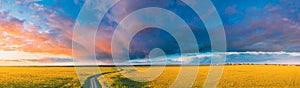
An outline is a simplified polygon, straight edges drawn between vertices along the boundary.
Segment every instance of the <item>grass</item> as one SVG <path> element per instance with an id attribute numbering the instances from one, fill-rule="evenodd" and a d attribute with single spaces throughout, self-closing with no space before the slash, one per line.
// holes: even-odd
<path id="1" fill-rule="evenodd" d="M 138 88 L 145 87 L 146 83 L 144 82 L 140 82 L 134 81 L 128 78 L 127 78 L 120 73 L 121 72 L 115 72 L 117 73 L 106 74 L 104 75 L 104 79 L 102 79 L 98 78 L 99 81 L 101 81 L 105 80 L 108 86 L 109 85 L 110 87 L 117 88 Z"/>

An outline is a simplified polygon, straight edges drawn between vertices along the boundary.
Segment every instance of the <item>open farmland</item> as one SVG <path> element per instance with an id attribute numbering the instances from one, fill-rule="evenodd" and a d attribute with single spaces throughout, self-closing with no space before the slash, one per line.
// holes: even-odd
<path id="1" fill-rule="evenodd" d="M 80 87 L 80 84 L 77 77 L 74 67 L 0 67 L 0 88 L 24 88 L 41 87 L 45 88 L 54 87 Z"/>
<path id="2" fill-rule="evenodd" d="M 286 66 L 264 65 L 234 65 L 232 66 L 225 66 L 224 72 L 219 84 L 218 87 L 239 87 L 237 88 L 246 87 L 277 87 L 275 88 L 288 87 L 296 88 L 300 87 L 300 77 L 299 79 L 300 71 L 300 66 Z M 74 67 L 0 67 L 0 88 L 17 88 L 46 87 L 55 87 L 80 88 L 81 86 L 77 75 Z M 152 81 L 148 82 L 137 82 L 129 79 L 120 73 L 115 71 L 117 70 L 113 67 L 101 67 L 101 72 L 115 72 L 115 73 L 104 74 L 103 77 L 108 82 L 104 82 L 100 77 L 98 79 L 101 84 L 106 83 L 105 85 L 108 85 L 112 87 L 143 87 L 164 88 L 169 87 L 174 81 L 177 76 L 179 70 L 179 66 L 167 66 L 162 74 L 156 79 Z M 193 87 L 202 87 L 207 75 L 209 70 L 209 66 L 199 66 L 199 72 Z M 97 73 L 88 73 L 80 75 L 87 77 L 97 74 Z M 140 70 L 147 70 L 149 67 L 141 66 L 136 68 Z M 86 69 L 90 69 L 87 66 Z M 161 68 L 160 66 L 156 68 Z"/>
<path id="3" fill-rule="evenodd" d="M 286 87 L 299 88 L 300 86 L 300 66 L 285 66 L 265 65 L 235 65 L 231 66 L 225 66 L 223 75 L 218 86 L 219 87 L 235 87 L 239 88 L 244 87 L 272 87 L 279 88 Z M 179 66 L 167 66 L 162 74 L 156 79 L 152 81 L 148 82 L 138 82 L 130 80 L 119 73 L 109 74 L 105 75 L 105 77 L 112 87 L 123 87 L 125 86 L 130 88 L 131 87 L 147 87 L 162 88 L 166 88 L 170 86 L 174 81 L 179 71 Z M 200 66 L 197 78 L 193 86 L 194 87 L 202 87 L 206 78 L 207 74 L 209 70 L 209 66 Z M 140 70 L 147 70 L 148 67 L 136 67 Z"/>
<path id="4" fill-rule="evenodd" d="M 81 86 L 80 81 L 79 83 L 78 77 L 76 73 L 75 67 L 0 67 L 0 88 L 37 88 L 35 87 L 42 88 L 51 88 L 64 87 L 71 88 L 69 87 L 76 88 L 80 88 Z M 86 70 L 87 70 L 85 74 L 81 74 L 79 75 L 85 78 L 100 73 L 92 73 L 87 71 L 91 68 L 87 67 L 81 67 L 81 69 Z M 101 71 L 104 72 L 109 72 L 114 70 L 110 68 L 112 67 L 101 67 Z"/>

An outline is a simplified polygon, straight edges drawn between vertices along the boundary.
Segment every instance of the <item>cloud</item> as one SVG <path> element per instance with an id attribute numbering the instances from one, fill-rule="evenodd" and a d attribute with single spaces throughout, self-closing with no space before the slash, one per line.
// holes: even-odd
<path id="1" fill-rule="evenodd" d="M 210 64 L 212 57 L 219 57 L 225 55 L 227 56 L 226 62 L 224 63 L 251 63 L 262 64 L 266 63 L 270 64 L 274 63 L 279 64 L 300 64 L 300 58 L 299 60 L 300 54 L 299 52 L 260 52 L 262 51 L 258 52 L 248 51 L 246 52 L 226 52 L 206 53 L 188 53 L 180 55 L 178 54 L 171 55 L 167 55 L 167 62 L 165 62 L 169 65 L 176 64 L 186 64 L 190 65 L 195 64 Z M 154 58 L 150 58 L 149 61 L 147 58 L 143 59 L 139 59 L 131 60 L 128 62 L 127 63 L 131 62 L 131 63 L 135 64 L 144 65 L 149 65 L 150 63 L 155 64 L 161 65 L 165 64 L 161 61 L 165 61 L 162 59 L 164 58 L 158 57 Z"/>
<path id="2" fill-rule="evenodd" d="M 254 1 L 245 2 L 237 1 L 222 3 L 218 1 L 213 1 L 216 7 L 221 15 L 220 15 L 224 23 L 226 33 L 229 47 L 228 47 L 230 51 L 288 51 L 295 52 L 299 51 L 300 45 L 299 47 L 300 40 L 296 37 L 300 34 L 299 30 L 300 30 L 299 20 L 297 20 L 297 14 L 300 2 L 295 2 L 295 0 L 285 1 L 287 0 L 275 1 L 278 3 L 273 3 L 271 0 L 263 1 L 254 0 Z M 293 3 L 293 5 L 290 4 Z"/>
<path id="3" fill-rule="evenodd" d="M 300 17 L 298 8 L 300 3 L 295 0 L 282 0 L 278 1 L 280 4 L 269 1 L 229 1 L 225 3 L 217 0 L 212 0 L 217 9 L 220 14 L 225 26 L 225 30 L 228 42 L 228 50 L 237 52 L 228 52 L 229 61 L 239 61 L 239 58 L 250 57 L 241 61 L 265 61 L 275 57 L 276 55 L 287 56 L 294 58 L 298 57 L 299 53 L 291 53 L 287 51 L 296 52 L 300 50 L 300 41 L 299 36 L 300 32 L 299 21 Z M 16 51 L 32 53 L 47 53 L 57 55 L 63 55 L 72 56 L 72 42 L 82 48 L 78 50 L 83 58 L 89 60 L 94 54 L 84 50 L 94 46 L 89 46 L 92 40 L 84 38 L 88 36 L 94 36 L 86 32 L 95 31 L 87 26 L 80 34 L 72 34 L 75 20 L 82 5 L 85 0 L 58 1 L 24 0 L 11 1 L 14 5 L 9 6 L 7 2 L 0 9 L 0 50 L 7 51 Z M 172 11 L 183 18 L 190 26 L 196 36 L 199 49 L 204 52 L 210 50 L 210 40 L 206 30 L 200 19 L 182 3 L 169 1 L 159 2 L 147 1 L 140 4 L 132 3 L 133 1 L 122 1 L 119 5 L 115 6 L 108 12 L 98 30 L 95 43 L 97 60 L 107 63 L 112 63 L 111 50 L 111 40 L 113 33 L 121 20 L 129 14 L 141 7 L 154 6 L 165 8 Z M 131 57 L 140 63 L 147 62 L 147 60 L 141 60 L 138 58 L 145 58 L 151 49 L 156 48 L 162 48 L 170 57 L 173 54 L 178 54 L 180 51 L 176 41 L 167 33 L 158 29 L 152 28 L 139 32 L 131 42 L 129 52 Z M 209 62 L 209 58 L 211 54 L 199 54 L 195 55 L 180 57 L 175 55 L 168 61 L 171 63 L 178 63 L 182 61 L 189 63 L 198 58 L 203 58 L 204 61 Z M 78 36 L 82 36 L 82 40 L 72 40 L 73 36 Z M 96 5 L 103 2 L 101 0 L 96 2 L 87 4 Z M 186 38 L 186 44 L 191 39 L 182 34 L 181 36 Z M 192 50 L 196 48 L 191 45 L 185 47 Z M 263 51 L 261 52 L 239 52 L 241 51 Z M 52 61 L 55 59 L 46 59 L 41 61 Z M 98 8 L 105 8 L 108 6 L 104 5 Z M 126 42 L 129 41 L 121 38 L 119 39 Z M 158 13 L 157 16 L 166 18 Z M 93 17 L 86 17 L 86 19 L 93 19 Z M 150 19 L 139 19 L 147 21 Z M 258 55 L 258 59 L 253 57 Z M 140 21 L 132 23 L 141 23 Z M 171 23 L 169 22 L 161 22 L 164 23 Z M 149 14 L 154 12 L 148 12 Z M 205 15 L 211 15 L 209 13 Z"/>
<path id="4" fill-rule="evenodd" d="M 37 26 L 33 24 L 30 24 L 27 30 L 23 29 L 24 20 L 18 20 L 18 19 L 11 16 L 7 16 L 6 19 L 7 20 L 1 20 L 0 23 L 0 27 L 1 35 L 0 33 L 1 41 L 0 39 L 1 43 L 0 49 L 3 50 L 8 50 L 10 51 L 15 50 L 13 51 L 19 50 L 27 52 L 46 52 L 56 54 L 65 54 L 70 55 L 71 51 L 70 47 L 62 43 L 57 43 L 57 40 L 54 39 L 49 36 L 51 34 L 46 32 L 45 32 Z"/>
<path id="5" fill-rule="evenodd" d="M 82 47 L 87 48 L 87 46 L 78 42 L 80 41 L 72 40 L 73 28 L 75 21 L 70 14 L 65 14 L 68 12 L 64 11 L 59 11 L 56 9 L 59 8 L 62 10 L 63 7 L 56 6 L 52 6 L 48 4 L 42 4 L 38 2 L 32 1 L 34 0 L 26 1 L 20 0 L 18 5 L 13 6 L 13 8 L 6 6 L 5 9 L 0 9 L 0 50 L 7 51 L 19 51 L 38 54 L 39 53 L 48 53 L 56 55 L 62 55 L 60 54 L 66 55 L 72 57 L 72 42 Z M 100 50 L 96 50 L 101 54 L 97 56 L 108 56 L 104 53 L 109 49 L 104 49 L 107 47 L 99 47 Z M 91 56 L 94 54 L 84 52 L 84 50 L 74 50 L 78 51 L 82 53 L 87 57 Z M 19 12 L 21 11 L 28 11 L 25 13 L 16 14 L 15 12 Z M 86 27 L 84 33 L 92 29 L 90 28 Z M 80 33 L 75 35 L 81 35 Z M 37 57 L 40 58 L 45 58 L 43 57 Z M 78 11 L 81 9 L 77 9 Z"/>
<path id="6" fill-rule="evenodd" d="M 225 9 L 224 14 L 229 14 L 229 15 L 238 13 L 237 8 L 236 10 L 237 6 L 238 5 L 232 5 L 234 6 L 229 6 Z"/>
<path id="7" fill-rule="evenodd" d="M 56 64 L 65 65 L 74 65 L 73 62 L 73 58 L 69 56 L 65 55 L 61 55 L 46 53 L 32 53 L 20 51 L 0 51 L 0 61 L 1 65 L 58 65 Z"/>
<path id="8" fill-rule="evenodd" d="M 10 59 L 8 60 L 21 59 L 37 59 L 48 58 L 46 57 L 51 58 L 72 58 L 69 56 L 61 54 L 62 55 L 60 55 L 48 53 L 34 53 L 19 51 L 0 51 L 0 59 L 6 59 L 4 60 Z"/>
<path id="9" fill-rule="evenodd" d="M 28 8 L 31 10 L 37 11 L 41 11 L 45 10 L 45 7 L 42 5 L 35 3 L 34 4 L 30 4 Z"/>

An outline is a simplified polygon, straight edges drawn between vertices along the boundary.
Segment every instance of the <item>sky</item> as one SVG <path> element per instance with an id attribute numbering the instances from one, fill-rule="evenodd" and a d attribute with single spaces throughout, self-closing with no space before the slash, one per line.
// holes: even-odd
<path id="1" fill-rule="evenodd" d="M 79 13 L 86 0 L 1 0 L 0 7 L 0 65 L 73 65 L 72 50 L 72 42 L 80 46 L 85 47 L 73 39 L 73 28 Z M 238 62 L 265 63 L 290 63 L 295 64 L 300 63 L 300 35 L 300 2 L 297 0 L 230 0 L 226 1 L 220 0 L 211 0 L 220 16 L 224 26 L 227 43 L 227 62 L 240 63 Z M 100 24 L 95 37 L 95 53 L 97 59 L 100 64 L 112 64 L 112 59 L 111 42 L 113 34 L 121 21 L 130 14 L 141 8 L 152 7 L 159 7 L 170 11 L 182 18 L 191 29 L 197 40 L 198 50 L 202 53 L 195 53 L 185 54 L 181 57 L 180 50 L 176 40 L 171 34 L 158 28 L 146 28 L 136 34 L 130 42 L 128 52 L 131 59 L 129 62 L 140 64 L 148 64 L 150 60 L 146 60 L 149 56 L 150 51 L 155 48 L 161 48 L 168 57 L 168 64 L 178 64 L 181 60 L 187 64 L 191 64 L 195 63 L 194 59 L 201 59 L 201 63 L 209 63 L 207 57 L 220 54 L 216 53 L 215 54 L 209 53 L 211 50 L 211 45 L 208 33 L 202 21 L 189 6 L 178 0 L 123 0 L 112 7 L 104 16 Z M 184 42 L 188 43 L 191 38 L 184 35 L 180 36 L 187 39 Z M 88 53 L 82 57 L 92 57 L 94 54 Z M 184 47 L 187 49 L 195 49 L 194 45 Z M 160 63 L 160 57 L 152 60 Z M 85 31 L 90 31 L 95 29 L 87 27 Z M 141 21 L 146 22 L 152 19 L 140 19 Z M 161 23 L 169 24 L 168 20 Z M 156 14 L 160 17 L 164 17 L 162 14 Z M 77 49 L 79 52 L 84 50 Z"/>

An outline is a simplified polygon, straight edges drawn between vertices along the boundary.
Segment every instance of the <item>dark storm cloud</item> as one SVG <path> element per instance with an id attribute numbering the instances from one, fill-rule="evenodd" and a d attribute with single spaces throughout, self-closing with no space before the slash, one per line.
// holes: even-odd
<path id="1" fill-rule="evenodd" d="M 300 48 L 300 12 L 300 2 L 297 0 L 230 0 L 226 1 L 222 0 L 212 0 L 224 24 L 228 47 L 228 51 L 292 51 L 299 52 Z M 72 56 L 72 41 L 76 45 L 80 46 L 83 50 L 87 47 L 77 41 L 72 39 L 73 27 L 76 19 L 85 0 L 42 0 L 28 0 L 6 1 L 1 4 L 0 15 L 0 25 L 3 25 L 1 30 L 9 34 L 19 35 L 11 38 L 9 43 L 5 44 L 4 39 L 8 37 L 8 36 L 1 35 L 1 47 L 7 47 L 4 45 L 18 45 L 22 47 L 23 42 L 29 42 L 24 39 L 19 39 L 16 37 L 27 35 L 24 37 L 36 42 L 36 43 L 14 50 L 22 50 L 26 52 L 43 52 L 57 54 L 64 54 Z M 108 11 L 98 29 L 95 45 L 96 57 L 100 62 L 111 62 L 112 58 L 111 53 L 111 40 L 113 33 L 121 20 L 132 12 L 145 7 L 159 7 L 171 11 L 179 16 L 189 25 L 195 36 L 201 52 L 209 52 L 211 48 L 209 36 L 203 23 L 195 13 L 185 4 L 177 0 L 122 0 L 119 3 Z M 168 33 L 158 28 L 146 28 L 146 29 L 138 33 L 131 42 L 130 49 L 128 50 L 132 59 L 143 58 L 147 57 L 150 51 L 154 48 L 160 48 L 164 50 L 166 54 L 173 55 L 177 55 L 179 52 L 178 42 Z M 92 58 L 94 54 L 92 53 L 88 53 L 83 56 L 85 57 Z M 186 38 L 185 43 L 189 43 L 190 38 L 183 34 L 182 37 Z M 190 46 L 186 46 L 183 48 L 192 49 L 196 48 L 191 44 Z M 87 32 L 93 30 L 87 27 L 82 31 Z M 44 61 L 55 61 L 55 59 L 47 59 Z M 69 61 L 64 59 L 57 59 L 57 61 Z M 26 29 L 31 29 L 34 31 L 30 32 Z M 157 14 L 157 16 L 163 17 L 163 15 Z M 75 35 L 85 35 L 83 33 Z M 99 0 L 99 4 L 103 1 Z M 167 24 L 170 22 L 163 22 Z"/>
<path id="2" fill-rule="evenodd" d="M 214 3 L 219 12 L 224 24 L 229 46 L 228 45 L 229 50 L 234 51 L 250 51 L 248 50 L 255 51 L 299 51 L 300 47 L 299 45 L 300 41 L 299 37 L 300 31 L 299 19 L 298 19 L 300 4 L 298 1 L 294 0 L 250 0 L 236 1 L 236 0 L 225 2 L 227 3 L 221 3 L 220 0 L 213 0 Z"/>

